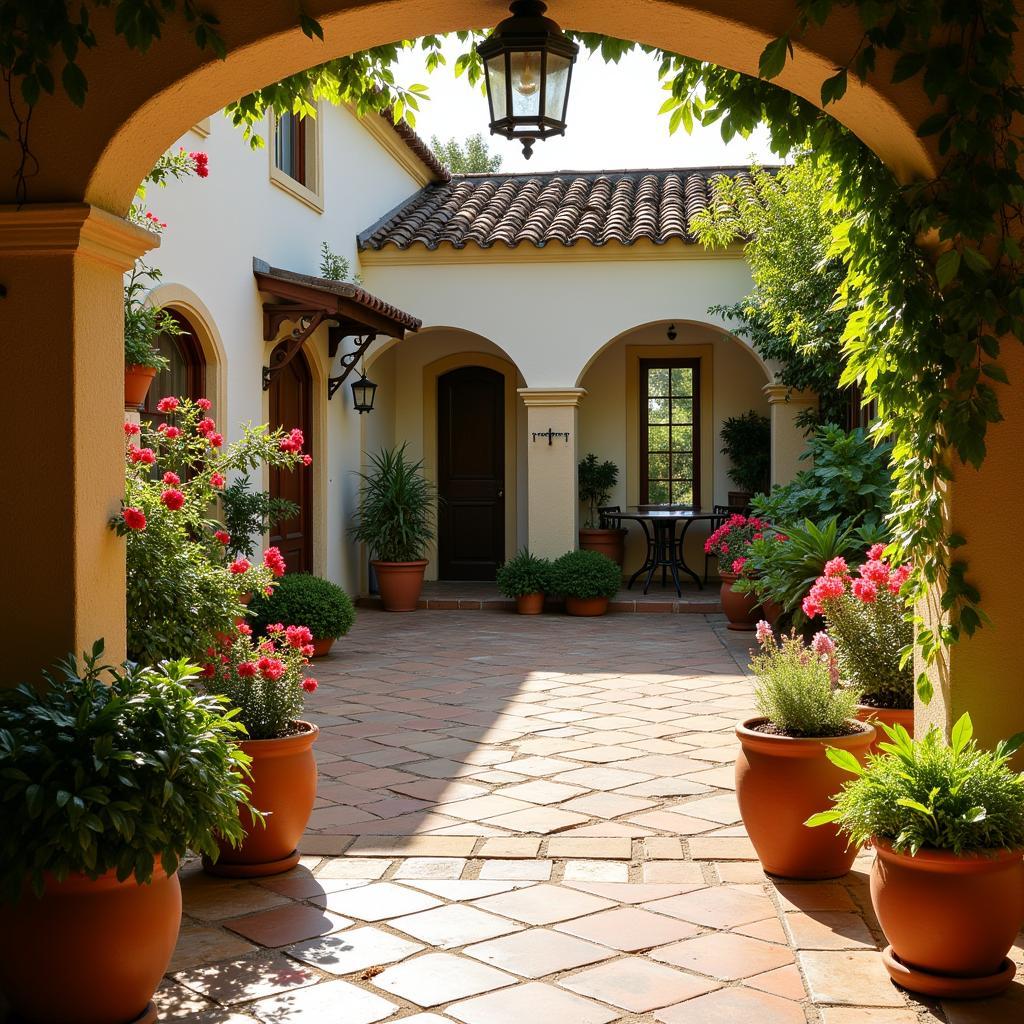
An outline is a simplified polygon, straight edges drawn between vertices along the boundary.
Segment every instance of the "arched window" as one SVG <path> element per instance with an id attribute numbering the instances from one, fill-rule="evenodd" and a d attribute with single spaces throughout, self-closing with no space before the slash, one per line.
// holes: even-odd
<path id="1" fill-rule="evenodd" d="M 204 396 L 206 369 L 205 359 L 194 327 L 182 313 L 173 309 L 168 311 L 177 324 L 182 334 L 162 333 L 156 345 L 171 365 L 165 370 L 159 371 L 150 389 L 141 416 L 157 424 L 165 419 L 164 415 L 157 411 L 156 405 L 163 396 L 187 397 L 193 399 Z"/>

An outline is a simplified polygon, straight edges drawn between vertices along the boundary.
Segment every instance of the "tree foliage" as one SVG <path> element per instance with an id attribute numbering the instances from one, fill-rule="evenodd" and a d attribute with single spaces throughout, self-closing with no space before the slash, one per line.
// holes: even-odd
<path id="1" fill-rule="evenodd" d="M 454 174 L 479 173 L 493 173 L 499 170 L 503 159 L 500 154 L 490 152 L 481 132 L 468 136 L 462 144 L 456 138 L 450 138 L 444 143 L 435 135 L 431 137 L 430 147 L 436 157 Z"/>

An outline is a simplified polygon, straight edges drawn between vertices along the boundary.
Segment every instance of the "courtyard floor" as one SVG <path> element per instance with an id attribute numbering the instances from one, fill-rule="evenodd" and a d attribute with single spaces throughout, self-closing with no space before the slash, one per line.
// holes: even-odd
<path id="1" fill-rule="evenodd" d="M 1024 1020 L 1024 985 L 986 1002 L 941 1005 L 909 999 L 889 982 L 877 954 L 881 938 L 867 895 L 867 855 L 837 883 L 777 883 L 763 875 L 740 823 L 733 790 L 734 721 L 751 713 L 751 682 L 743 670 L 751 636 L 726 633 L 720 615 L 619 615 L 595 619 L 452 611 L 393 615 L 364 609 L 353 632 L 316 668 L 321 687 L 308 703 L 309 718 L 319 723 L 320 786 L 301 865 L 285 875 L 249 882 L 212 879 L 192 863 L 183 871 L 184 923 L 172 968 L 157 998 L 162 1020 L 198 1024 L 371 1024 L 401 1020 L 406 1024 L 804 1024 L 1007 1024 Z M 1024 938 L 1010 954 L 1024 965 Z"/>

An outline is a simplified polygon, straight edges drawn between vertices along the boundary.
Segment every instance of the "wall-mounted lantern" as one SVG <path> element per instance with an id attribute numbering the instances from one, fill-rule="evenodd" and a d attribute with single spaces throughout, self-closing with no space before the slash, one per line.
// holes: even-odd
<path id="1" fill-rule="evenodd" d="M 378 385 L 367 378 L 364 372 L 360 371 L 361 375 L 359 380 L 355 381 L 351 384 L 354 408 L 359 414 L 371 412 L 374 406 L 375 395 Z"/>

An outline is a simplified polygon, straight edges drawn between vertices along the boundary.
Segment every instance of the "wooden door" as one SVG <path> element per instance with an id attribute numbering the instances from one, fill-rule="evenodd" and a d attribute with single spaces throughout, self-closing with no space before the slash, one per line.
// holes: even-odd
<path id="1" fill-rule="evenodd" d="M 440 501 L 438 532 L 440 578 L 452 580 L 494 580 L 498 565 L 505 559 L 505 508 L 504 485 L 505 472 L 504 399 L 505 382 L 502 374 L 484 367 L 464 367 L 445 374 L 438 378 L 438 485 Z"/>
<path id="2" fill-rule="evenodd" d="M 284 498 L 297 504 L 300 510 L 296 517 L 271 526 L 270 544 L 278 546 L 287 564 L 287 572 L 312 572 L 313 470 L 301 466 L 294 470 L 270 469 L 270 492 L 272 497 Z M 298 426 L 305 436 L 304 452 L 315 456 L 312 447 L 312 379 L 304 353 L 300 351 L 287 366 L 272 376 L 269 391 L 269 422 L 272 430 L 282 426 L 286 431 Z"/>

